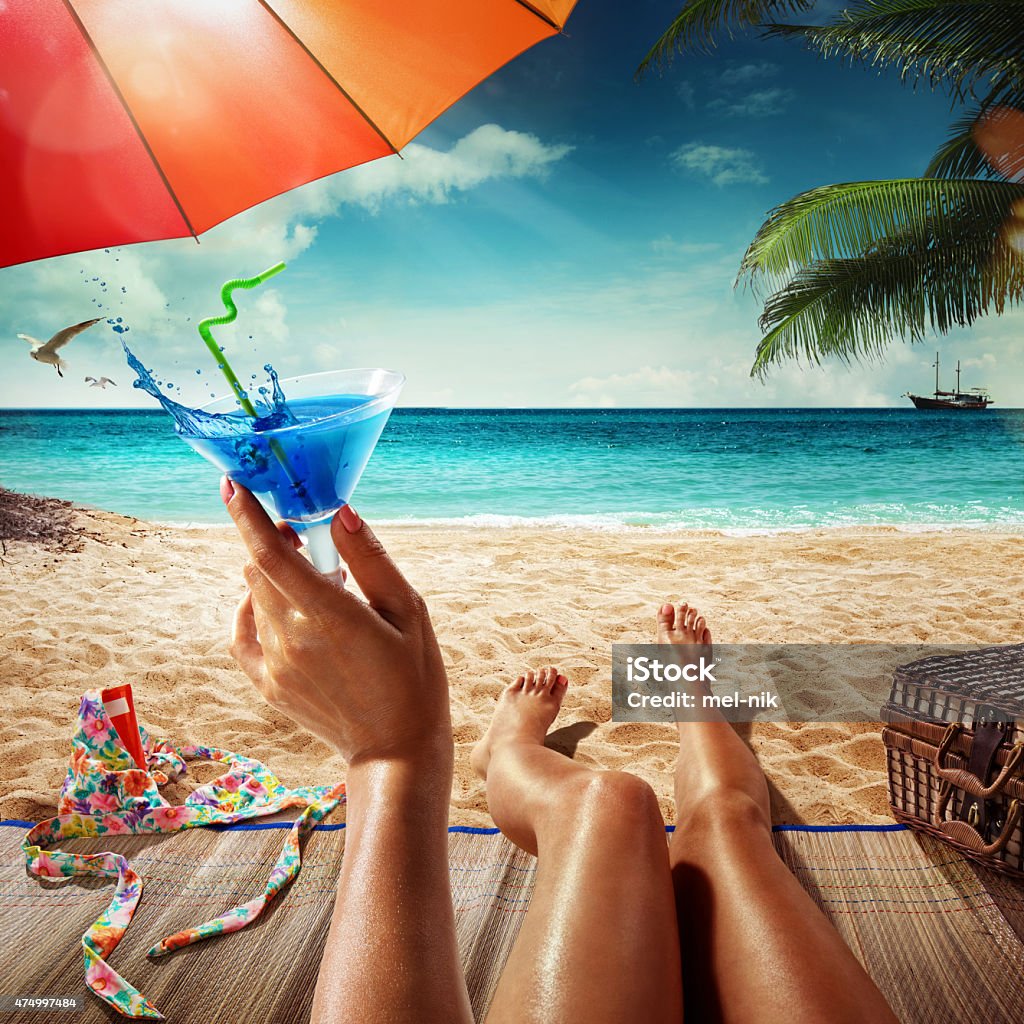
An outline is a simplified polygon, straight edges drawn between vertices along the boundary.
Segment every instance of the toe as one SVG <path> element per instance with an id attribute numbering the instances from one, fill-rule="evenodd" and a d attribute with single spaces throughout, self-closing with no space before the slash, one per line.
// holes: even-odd
<path id="1" fill-rule="evenodd" d="M 693 608 L 690 608 L 687 613 L 684 628 L 688 631 L 692 632 L 694 629 L 694 622 L 698 615 L 697 609 Z"/>
<path id="2" fill-rule="evenodd" d="M 549 694 L 552 692 L 559 677 L 558 669 L 554 666 L 549 666 L 546 684 L 546 690 Z"/>
<path id="3" fill-rule="evenodd" d="M 659 608 L 658 617 L 658 625 L 663 628 L 668 629 L 672 629 L 675 619 L 675 609 L 671 604 L 667 603 Z"/>
<path id="4" fill-rule="evenodd" d="M 701 639 L 701 643 L 705 645 L 711 645 L 712 641 L 711 633 L 709 629 L 705 627 L 703 631 Z"/>
<path id="5" fill-rule="evenodd" d="M 537 677 L 535 673 L 531 670 L 526 672 L 524 691 L 530 694 L 534 690 Z"/>
<path id="6" fill-rule="evenodd" d="M 556 696 L 561 696 L 566 690 L 568 686 L 568 680 L 566 676 L 558 674 L 555 679 L 552 690 L 552 693 Z"/>
<path id="7" fill-rule="evenodd" d="M 520 691 L 524 688 L 526 679 L 525 675 L 519 675 L 517 678 L 508 688 L 512 691 Z"/>
<path id="8" fill-rule="evenodd" d="M 698 615 L 694 622 L 693 629 L 695 634 L 695 638 L 699 638 L 703 635 L 706 625 L 704 617 Z"/>
<path id="9" fill-rule="evenodd" d="M 688 604 L 683 603 L 676 606 L 674 620 L 674 630 L 679 631 L 685 628 L 685 620 L 688 610 Z"/>

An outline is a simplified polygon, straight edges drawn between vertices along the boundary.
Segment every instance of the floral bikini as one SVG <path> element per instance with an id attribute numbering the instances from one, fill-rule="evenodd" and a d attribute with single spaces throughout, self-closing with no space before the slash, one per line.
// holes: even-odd
<path id="1" fill-rule="evenodd" d="M 345 784 L 287 789 L 262 762 L 219 749 L 154 740 L 138 726 L 147 770 L 139 768 L 129 751 L 133 742 L 124 743 L 99 691 L 88 691 L 82 698 L 69 769 L 59 796 L 58 815 L 31 828 L 22 845 L 29 871 L 43 878 L 91 876 L 118 880 L 112 902 L 82 936 L 86 986 L 125 1017 L 164 1019 L 153 1004 L 105 962 L 120 942 L 140 901 L 144 882 L 122 855 L 111 852 L 86 855 L 47 849 L 67 839 L 134 834 L 168 833 L 206 825 L 225 825 L 295 807 L 304 808 L 289 833 L 283 849 L 261 895 L 202 924 L 164 938 L 148 952 L 154 958 L 211 936 L 237 931 L 256 919 L 280 890 L 295 878 L 301 866 L 300 839 L 345 799 Z M 193 791 L 182 805 L 172 806 L 160 795 L 158 787 L 185 774 L 187 758 L 224 762 L 229 771 Z"/>

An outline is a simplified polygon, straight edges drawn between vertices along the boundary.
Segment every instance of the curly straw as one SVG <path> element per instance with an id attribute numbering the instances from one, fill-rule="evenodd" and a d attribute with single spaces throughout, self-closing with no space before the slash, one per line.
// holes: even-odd
<path id="1" fill-rule="evenodd" d="M 210 331 L 211 326 L 230 324 L 238 317 L 238 310 L 232 297 L 234 291 L 240 289 L 252 289 L 286 268 L 285 262 L 280 262 L 256 276 L 245 279 L 236 279 L 226 282 L 221 289 L 221 300 L 227 312 L 220 316 L 203 319 L 198 325 L 198 330 L 210 352 L 216 359 L 220 368 L 244 411 L 253 418 L 258 418 L 258 413 Z"/>

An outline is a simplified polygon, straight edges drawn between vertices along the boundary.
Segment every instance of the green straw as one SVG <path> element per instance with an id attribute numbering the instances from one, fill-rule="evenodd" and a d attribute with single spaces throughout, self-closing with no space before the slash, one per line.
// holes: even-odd
<path id="1" fill-rule="evenodd" d="M 214 326 L 232 323 L 238 317 L 238 309 L 232 297 L 234 291 L 240 289 L 253 289 L 286 268 L 286 263 L 280 262 L 252 278 L 230 280 L 223 285 L 221 291 L 221 300 L 227 312 L 221 316 L 205 318 L 196 326 L 207 347 L 213 356 L 245 413 L 256 420 L 260 416 L 209 329 Z M 297 478 L 289 464 L 284 450 L 276 439 L 269 438 L 270 449 L 284 470 L 297 494 L 304 499 L 311 512 L 315 510 L 312 501 L 305 492 L 305 488 Z"/>
<path id="2" fill-rule="evenodd" d="M 280 262 L 254 277 L 243 279 L 234 279 L 225 283 L 221 290 L 221 300 L 227 312 L 220 316 L 203 319 L 198 325 L 198 330 L 206 345 L 217 361 L 220 368 L 244 411 L 255 419 L 259 415 L 223 353 L 212 335 L 210 327 L 232 323 L 238 317 L 238 309 L 232 297 L 234 291 L 240 289 L 253 289 L 286 268 L 285 262 Z"/>

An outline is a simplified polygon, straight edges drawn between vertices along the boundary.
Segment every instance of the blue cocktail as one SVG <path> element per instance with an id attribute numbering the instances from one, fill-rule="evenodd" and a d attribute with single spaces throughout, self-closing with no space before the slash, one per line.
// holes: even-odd
<path id="1" fill-rule="evenodd" d="M 177 432 L 187 443 L 235 481 L 252 491 L 272 516 L 283 519 L 305 535 L 314 564 L 325 574 L 338 569 L 338 556 L 330 537 L 330 521 L 339 508 L 347 504 L 386 424 L 405 379 L 402 374 L 386 369 L 351 369 L 304 376 L 281 382 L 282 402 L 275 401 L 264 416 L 254 419 L 239 408 L 235 394 L 224 397 L 203 408 L 188 422 L 177 418 Z"/>

